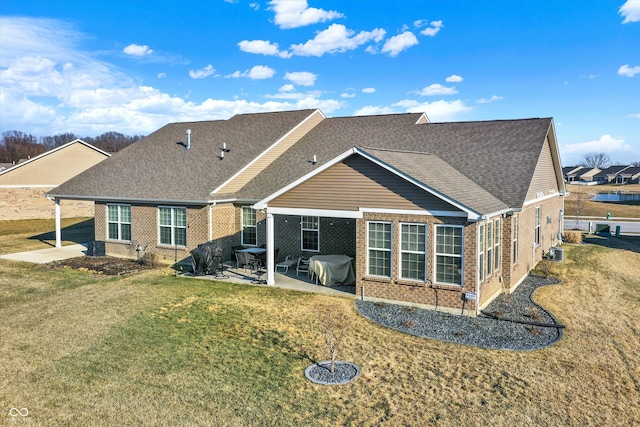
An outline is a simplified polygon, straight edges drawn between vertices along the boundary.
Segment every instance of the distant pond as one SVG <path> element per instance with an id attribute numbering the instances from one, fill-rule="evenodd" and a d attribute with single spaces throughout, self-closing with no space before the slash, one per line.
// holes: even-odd
<path id="1" fill-rule="evenodd" d="M 599 193 L 590 199 L 591 201 L 610 202 L 619 202 L 640 201 L 640 193 Z"/>

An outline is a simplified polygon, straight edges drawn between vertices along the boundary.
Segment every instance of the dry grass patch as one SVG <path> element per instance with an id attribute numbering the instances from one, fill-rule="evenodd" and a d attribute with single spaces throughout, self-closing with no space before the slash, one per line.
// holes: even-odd
<path id="1" fill-rule="evenodd" d="M 0 254 L 4 254 L 48 248 L 55 246 L 55 223 L 54 219 L 32 219 L 30 220 L 22 220 L 0 221 Z M 63 245 L 87 242 L 94 239 L 94 222 L 93 218 L 62 218 L 61 223 L 62 229 Z"/>
<path id="2" fill-rule="evenodd" d="M 0 379 L 0 402 L 30 409 L 30 420 L 37 424 L 146 425 L 345 425 L 364 426 L 385 425 L 500 426 L 525 425 L 637 425 L 640 421 L 640 333 L 637 320 L 640 316 L 640 252 L 584 244 L 565 247 L 565 262 L 554 265 L 564 284 L 538 289 L 534 298 L 567 325 L 564 339 L 551 347 L 531 352 L 487 350 L 418 338 L 383 328 L 359 316 L 351 300 L 282 290 L 179 278 L 157 272 L 110 278 L 69 271 L 43 271 L 0 261 L 0 319 L 0 365 L 7 368 Z M 314 308 L 328 304 L 339 305 L 353 326 L 339 358 L 358 364 L 363 369 L 359 379 L 343 386 L 320 386 L 305 379 L 303 370 L 313 361 L 326 359 L 326 345 L 315 327 Z"/>

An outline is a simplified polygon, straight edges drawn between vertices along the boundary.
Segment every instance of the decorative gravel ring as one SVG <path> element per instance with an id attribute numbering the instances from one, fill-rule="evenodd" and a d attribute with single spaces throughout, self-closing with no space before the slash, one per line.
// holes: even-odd
<path id="1" fill-rule="evenodd" d="M 328 385 L 340 385 L 345 384 L 359 377 L 361 371 L 360 367 L 350 362 L 342 361 L 335 361 L 335 368 L 334 373 L 330 373 L 331 361 L 329 360 L 314 363 L 305 369 L 305 376 L 311 381 L 317 384 Z"/>

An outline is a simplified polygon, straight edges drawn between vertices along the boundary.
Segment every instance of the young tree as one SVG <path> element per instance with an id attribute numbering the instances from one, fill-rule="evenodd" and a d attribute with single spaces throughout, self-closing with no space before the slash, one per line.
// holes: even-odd
<path id="1" fill-rule="evenodd" d="M 586 153 L 583 157 L 582 162 L 584 166 L 592 168 L 596 168 L 603 169 L 609 166 L 611 163 L 610 157 L 606 153 L 598 152 L 592 152 Z"/>
<path id="2" fill-rule="evenodd" d="M 335 363 L 338 353 L 343 347 L 348 330 L 349 325 L 348 323 L 349 319 L 347 313 L 344 312 L 339 305 L 333 304 L 329 304 L 318 307 L 316 313 L 318 322 L 318 326 L 329 351 L 331 361 L 330 372 L 335 373 Z"/>

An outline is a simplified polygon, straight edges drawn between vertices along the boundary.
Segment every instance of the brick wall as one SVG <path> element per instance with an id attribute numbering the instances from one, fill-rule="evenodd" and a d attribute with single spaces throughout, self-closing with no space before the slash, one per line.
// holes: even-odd
<path id="1" fill-rule="evenodd" d="M 462 307 L 461 294 L 465 292 L 475 292 L 476 274 L 475 247 L 476 236 L 475 224 L 467 224 L 465 219 L 442 217 L 407 215 L 395 215 L 367 213 L 363 218 L 357 221 L 356 234 L 357 249 L 356 268 L 357 283 L 356 288 L 357 295 L 394 301 L 399 301 L 432 307 L 447 308 L 453 311 L 459 311 Z M 434 237 L 436 224 L 461 225 L 465 226 L 463 234 L 464 238 L 463 248 L 466 259 L 463 263 L 463 286 L 447 285 L 434 285 L 430 287 L 428 283 L 408 281 L 400 279 L 399 266 L 400 222 L 427 224 L 427 277 L 433 280 L 434 274 Z M 366 269 L 367 261 L 367 221 L 386 221 L 392 223 L 392 249 L 391 278 L 368 277 Z M 474 303 L 467 303 L 466 308 Z"/>
<path id="2" fill-rule="evenodd" d="M 208 241 L 209 229 L 208 225 L 209 207 L 187 207 L 187 247 L 177 247 L 159 244 L 158 206 L 145 204 L 131 204 L 131 242 L 125 242 L 111 241 L 107 239 L 107 204 L 102 202 L 96 202 L 95 209 L 96 214 L 95 221 L 95 239 L 106 241 L 105 246 L 107 255 L 133 258 L 149 253 L 157 254 L 161 262 L 172 263 L 176 260 L 181 261 L 190 258 L 190 252 L 200 244 Z M 137 252 L 138 245 L 142 248 L 141 252 Z"/>

